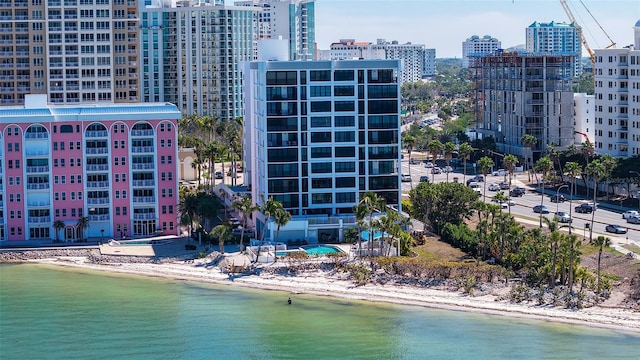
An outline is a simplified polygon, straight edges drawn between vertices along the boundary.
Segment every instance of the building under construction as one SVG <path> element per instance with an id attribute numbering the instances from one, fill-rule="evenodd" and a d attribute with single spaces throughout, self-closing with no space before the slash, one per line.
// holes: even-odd
<path id="1" fill-rule="evenodd" d="M 476 129 L 479 138 L 493 137 L 499 151 L 522 157 L 532 158 L 528 148 L 523 147 L 521 139 L 524 134 L 531 134 L 539 140 L 533 147 L 533 160 L 538 159 L 546 150 L 548 144 L 554 143 L 558 149 L 567 148 L 574 143 L 574 129 L 572 75 L 572 68 L 574 64 L 574 56 L 567 54 L 551 54 L 499 52 L 487 55 L 470 55 L 470 68 L 475 89 L 476 111 Z"/>

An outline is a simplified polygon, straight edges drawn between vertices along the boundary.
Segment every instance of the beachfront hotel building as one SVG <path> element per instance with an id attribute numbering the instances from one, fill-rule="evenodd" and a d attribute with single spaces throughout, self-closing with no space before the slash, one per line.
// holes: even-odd
<path id="1" fill-rule="evenodd" d="M 45 240 L 76 241 L 88 237 L 108 239 L 126 236 L 132 237 L 179 233 L 177 161 L 177 122 L 181 114 L 174 105 L 166 103 L 125 104 L 60 105 L 47 103 L 46 95 L 27 95 L 24 106 L 0 107 L 0 220 L 0 241 L 16 242 L 41 239 Z M 77 225 L 82 217 L 89 221 L 85 230 Z"/>
<path id="2" fill-rule="evenodd" d="M 254 15 L 254 22 L 256 30 L 255 41 L 269 39 L 280 39 L 287 40 L 288 44 L 289 59 L 294 60 L 312 60 L 316 59 L 315 48 L 315 0 L 248 0 L 234 2 L 235 6 L 250 7 L 259 10 Z M 255 56 L 253 60 L 257 59 L 257 46 L 254 44 Z"/>
<path id="3" fill-rule="evenodd" d="M 141 80 L 143 102 L 168 102 L 176 104 L 184 115 L 207 115 L 227 119 L 234 119 L 242 116 L 243 93 L 240 62 L 254 60 L 254 30 L 253 17 L 257 11 L 253 8 L 237 6 L 225 6 L 223 0 L 208 1 L 152 2 L 147 0 L 148 5 L 141 6 L 140 38 L 141 60 Z"/>
<path id="4" fill-rule="evenodd" d="M 546 151 L 548 144 L 554 143 L 558 149 L 565 149 L 574 144 L 574 95 L 572 89 L 572 73 L 574 58 L 571 54 L 563 55 L 548 55 L 499 52 L 488 55 L 471 57 L 471 67 L 475 91 L 475 99 L 478 109 L 476 132 L 483 137 L 493 137 L 500 151 L 522 157 L 532 155 L 535 162 Z M 524 134 L 531 134 L 539 140 L 532 148 L 533 154 L 522 144 L 521 139 Z"/>
<path id="5" fill-rule="evenodd" d="M 309 241 L 342 240 L 344 229 L 356 226 L 353 208 L 365 192 L 372 191 L 385 198 L 388 205 L 399 207 L 401 196 L 399 165 L 400 161 L 400 87 L 399 78 L 400 60 L 344 60 L 340 61 L 257 61 L 246 64 L 244 73 L 245 87 L 245 184 L 249 187 L 254 203 L 261 204 L 270 197 L 280 202 L 293 216 L 284 233 L 279 234 L 281 241 L 288 239 L 304 239 Z M 261 213 L 257 218 L 257 229 L 263 228 L 264 218 Z"/>
<path id="6" fill-rule="evenodd" d="M 469 58 L 472 54 L 476 56 L 482 55 L 489 54 L 501 48 L 501 41 L 488 35 L 481 37 L 474 35 L 465 40 L 462 44 L 462 67 L 469 67 Z"/>
<path id="7" fill-rule="evenodd" d="M 582 45 L 580 33 L 582 31 L 581 27 L 574 23 L 563 23 L 553 22 L 547 23 L 535 22 L 526 28 L 526 51 L 530 53 L 565 54 L 572 54 L 574 57 L 574 65 L 571 73 L 573 77 L 579 77 L 582 72 L 581 53 L 582 55 Z"/>
<path id="8" fill-rule="evenodd" d="M 614 157 L 623 158 L 636 156 L 640 155 L 640 20 L 634 25 L 634 41 L 633 45 L 618 49 L 595 49 L 595 112 L 596 130 L 594 147 L 597 154 L 608 154 Z"/>
<path id="9" fill-rule="evenodd" d="M 1 0 L 0 5 L 0 106 L 23 105 L 25 94 L 46 94 L 52 104 L 73 104 L 81 102 L 134 103 L 140 101 L 139 65 L 138 0 Z"/>

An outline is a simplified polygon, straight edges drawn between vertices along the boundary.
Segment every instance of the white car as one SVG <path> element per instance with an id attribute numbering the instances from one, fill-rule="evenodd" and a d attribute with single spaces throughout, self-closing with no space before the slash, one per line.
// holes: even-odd
<path id="1" fill-rule="evenodd" d="M 492 184 L 488 186 L 488 190 L 491 191 L 498 191 L 500 190 L 500 186 L 497 184 Z"/>
<path id="2" fill-rule="evenodd" d="M 507 171 L 504 169 L 498 169 L 500 170 L 493 171 L 492 174 L 494 176 L 505 176 L 507 175 Z"/>
<path id="3" fill-rule="evenodd" d="M 431 162 L 426 162 L 425 164 L 425 168 L 433 168 L 434 166 L 435 165 Z"/>
<path id="4" fill-rule="evenodd" d="M 639 212 L 634 210 L 629 210 L 631 211 L 627 211 L 622 214 L 622 218 L 624 219 L 628 219 L 631 217 L 633 217 L 640 216 L 640 214 Z"/>

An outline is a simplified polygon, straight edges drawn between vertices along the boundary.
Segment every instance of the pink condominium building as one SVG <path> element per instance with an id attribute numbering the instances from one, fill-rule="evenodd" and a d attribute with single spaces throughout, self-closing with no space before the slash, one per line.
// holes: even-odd
<path id="1" fill-rule="evenodd" d="M 48 105 L 45 95 L 27 95 L 24 106 L 0 107 L 0 241 L 48 240 L 75 241 L 89 237 L 106 239 L 127 236 L 152 236 L 158 234 L 179 234 L 178 210 L 177 143 L 177 121 L 182 115 L 174 105 L 167 103 L 75 105 Z"/>

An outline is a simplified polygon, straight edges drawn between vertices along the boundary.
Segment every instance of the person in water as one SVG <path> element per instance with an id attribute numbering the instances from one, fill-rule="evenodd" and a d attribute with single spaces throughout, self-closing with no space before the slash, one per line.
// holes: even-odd
<path id="1" fill-rule="evenodd" d="M 290 306 L 292 303 L 292 301 L 290 297 L 289 297 L 287 302 Z"/>

